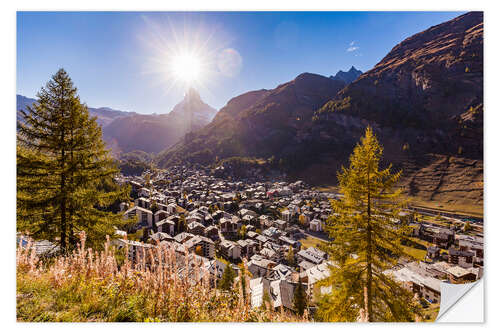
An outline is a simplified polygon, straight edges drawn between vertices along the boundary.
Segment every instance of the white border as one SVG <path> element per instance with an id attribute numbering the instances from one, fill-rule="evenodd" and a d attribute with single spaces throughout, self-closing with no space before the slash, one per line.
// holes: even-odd
<path id="1" fill-rule="evenodd" d="M 3 184 L 2 194 L 3 220 L 3 238 L 1 243 L 3 258 L 2 286 L 4 290 L 1 311 L 5 331 L 22 330 L 63 331 L 61 330 L 84 331 L 99 329 L 127 331 L 146 330 L 200 330 L 207 331 L 234 330 L 251 332 L 263 328 L 277 330 L 283 329 L 297 331 L 311 328 L 317 331 L 328 331 L 339 329 L 349 332 L 366 329 L 382 332 L 390 329 L 414 331 L 451 329 L 455 331 L 466 331 L 488 328 L 493 325 L 494 316 L 488 316 L 492 308 L 495 313 L 494 296 L 487 298 L 486 313 L 486 325 L 470 325 L 446 324 L 446 326 L 429 324 L 378 324 L 369 326 L 354 324 L 333 324 L 317 323 L 312 326 L 305 324 L 262 324 L 257 326 L 241 324 L 173 324 L 159 325 L 121 324 L 15 324 L 15 260 L 13 235 L 15 231 L 15 118 L 13 110 L 15 110 L 16 50 L 16 10 L 161 10 L 358 10 L 378 10 L 382 11 L 411 10 L 439 11 L 458 10 L 462 11 L 477 10 L 485 11 L 485 145 L 485 212 L 486 282 L 489 295 L 500 295 L 497 281 L 494 277 L 498 276 L 498 265 L 488 258 L 495 258 L 498 248 L 499 223 L 498 212 L 493 209 L 499 193 L 499 156 L 496 152 L 500 122 L 500 109 L 497 99 L 493 98 L 500 77 L 498 57 L 499 25 L 500 20 L 494 1 L 472 1 L 468 0 L 440 1 L 421 0 L 407 4 L 403 1 L 333 1 L 297 0 L 280 1 L 258 0 L 239 2 L 232 0 L 188 1 L 172 2 L 143 0 L 138 2 L 108 1 L 89 0 L 78 2 L 71 2 L 63 0 L 25 0 L 2 4 L 1 17 L 2 49 L 0 62 L 2 77 L 1 95 L 2 111 L 1 131 L 3 163 L 1 163 Z"/>
<path id="2" fill-rule="evenodd" d="M 440 312 L 438 316 L 437 322 L 444 323 L 482 323 L 484 320 L 484 280 L 480 279 L 479 281 L 465 285 L 470 285 L 463 296 L 451 306 L 451 309 L 441 314 L 441 310 L 443 310 L 443 295 L 441 295 L 441 303 Z M 464 286 L 462 285 L 452 285 L 455 286 Z M 443 287 L 440 291 L 443 292 Z M 441 286 L 443 286 L 442 282 Z"/>

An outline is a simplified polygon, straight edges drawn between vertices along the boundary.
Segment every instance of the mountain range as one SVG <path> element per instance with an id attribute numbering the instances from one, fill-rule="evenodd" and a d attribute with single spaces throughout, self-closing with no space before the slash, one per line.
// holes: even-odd
<path id="1" fill-rule="evenodd" d="M 104 107 L 96 108 L 88 107 L 89 112 L 91 116 L 96 117 L 98 124 L 104 127 L 111 123 L 114 120 L 121 117 L 125 117 L 137 114 L 134 112 L 122 111 L 113 109 L 108 107 Z M 38 100 L 21 95 L 16 95 L 16 110 L 27 110 L 26 107 L 31 105 Z M 18 120 L 21 120 L 19 115 L 18 113 Z"/>
<path id="2" fill-rule="evenodd" d="M 362 73 L 362 71 L 358 70 L 353 66 L 352 66 L 349 71 L 345 72 L 341 70 L 338 71 L 335 76 L 330 76 L 331 79 L 341 80 L 348 84 L 352 82 L 358 78 Z"/>
<path id="3" fill-rule="evenodd" d="M 378 63 L 370 70 L 358 76 L 355 68 L 328 78 L 320 75 L 304 73 L 274 89 L 252 91 L 231 99 L 217 114 L 212 122 L 198 131 L 190 133 L 174 146 L 158 154 L 156 161 L 160 167 L 181 163 L 210 163 L 234 156 L 279 160 L 290 178 L 304 179 L 313 184 L 335 183 L 337 170 L 348 163 L 348 156 L 368 125 L 372 127 L 384 147 L 384 162 L 404 171 L 402 183 L 411 195 L 430 201 L 437 201 L 459 206 L 464 205 L 482 206 L 483 196 L 483 13 L 470 12 L 409 37 L 397 45 Z"/>
<path id="4" fill-rule="evenodd" d="M 97 121 L 102 129 L 103 138 L 115 156 L 138 150 L 149 153 L 157 153 L 164 149 L 168 148 L 179 140 L 186 134 L 201 128 L 210 122 L 217 111 L 205 103 L 195 89 L 189 89 L 181 102 L 174 106 L 171 112 L 163 114 L 150 114 L 144 115 L 133 112 L 121 111 L 105 107 L 97 108 L 88 108 L 90 115 L 97 117 Z M 26 110 L 26 106 L 33 104 L 37 100 L 17 94 L 17 108 Z"/>
<path id="5" fill-rule="evenodd" d="M 130 152 L 136 150 L 152 153 L 157 153 L 168 148 L 177 142 L 187 134 L 193 131 L 200 129 L 211 121 L 217 111 L 202 101 L 201 97 L 196 90 L 190 89 L 185 95 L 182 101 L 173 107 L 171 112 L 164 114 L 134 115 L 127 117 L 117 118 L 103 129 L 103 138 L 112 149 L 114 153 Z"/>

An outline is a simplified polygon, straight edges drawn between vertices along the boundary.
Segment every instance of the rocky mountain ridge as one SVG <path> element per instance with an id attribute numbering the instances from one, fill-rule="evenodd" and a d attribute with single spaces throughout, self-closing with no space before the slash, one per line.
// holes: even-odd
<path id="1" fill-rule="evenodd" d="M 307 124 L 312 122 L 312 116 L 315 110 L 342 89 L 346 85 L 343 81 L 331 79 L 317 74 L 303 73 L 291 81 L 269 90 L 261 90 L 249 92 L 232 99 L 219 111 L 212 122 L 197 132 L 189 134 L 174 147 L 159 154 L 157 160 L 160 166 L 167 165 L 179 161 L 187 160 L 193 162 L 208 163 L 231 156 L 260 156 L 269 157 L 276 154 L 276 150 L 282 150 L 282 154 L 293 154 L 295 148 L 293 144 L 300 140 L 302 130 Z"/>
<path id="2" fill-rule="evenodd" d="M 345 72 L 341 70 L 338 71 L 335 76 L 330 76 L 331 79 L 341 80 L 348 84 L 356 80 L 363 72 L 357 69 L 353 66 L 348 70 L 350 71 Z"/>
<path id="3" fill-rule="evenodd" d="M 163 114 L 141 115 L 134 115 L 130 117 L 118 118 L 103 129 L 103 137 L 112 148 L 114 153 L 124 153 L 136 150 L 143 151 L 149 153 L 157 153 L 170 147 L 178 141 L 185 135 L 193 131 L 200 129 L 211 121 L 217 111 L 202 101 L 200 95 L 194 89 L 190 89 L 185 95 L 182 101 L 175 105 L 171 112 Z"/>
<path id="4" fill-rule="evenodd" d="M 117 110 L 107 107 L 102 107 L 98 108 L 88 107 L 89 112 L 91 116 L 96 116 L 98 124 L 104 127 L 110 123 L 115 119 L 122 117 L 128 117 L 126 116 L 136 115 L 137 113 L 133 112 Z M 17 94 L 16 97 L 16 110 L 27 110 L 25 106 L 30 106 L 38 100 Z"/>
<path id="5" fill-rule="evenodd" d="M 111 109 L 107 107 L 96 108 L 88 107 L 91 116 L 96 116 L 98 124 L 102 127 L 103 138 L 115 156 L 137 150 L 149 153 L 157 153 L 173 145 L 185 135 L 201 128 L 210 122 L 217 111 L 202 101 L 198 91 L 189 88 L 182 101 L 175 105 L 171 112 L 163 114 L 141 114 Z M 17 109 L 26 109 L 27 105 L 33 104 L 37 100 L 17 94 Z"/>

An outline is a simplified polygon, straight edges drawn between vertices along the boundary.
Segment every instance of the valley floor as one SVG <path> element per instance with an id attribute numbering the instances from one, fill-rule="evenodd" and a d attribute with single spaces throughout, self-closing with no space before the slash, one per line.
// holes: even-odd
<path id="1" fill-rule="evenodd" d="M 482 219 L 484 215 L 484 209 L 483 205 L 449 203 L 438 201 L 430 201 L 417 197 L 410 197 L 410 202 L 413 207 L 418 208 L 431 209 L 438 212 L 440 211 L 443 213 L 463 215 L 469 217 L 475 218 Z M 337 186 L 331 185 L 327 185 L 323 186 L 318 186 L 313 189 L 323 192 L 337 192 L 338 189 Z"/>

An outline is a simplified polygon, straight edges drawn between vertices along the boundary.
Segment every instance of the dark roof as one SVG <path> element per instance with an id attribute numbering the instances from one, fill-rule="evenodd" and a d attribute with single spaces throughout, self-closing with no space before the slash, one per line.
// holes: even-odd
<path id="1" fill-rule="evenodd" d="M 470 257 L 474 256 L 474 253 L 469 251 L 462 251 L 451 248 L 450 250 L 449 248 L 449 255 L 454 256 L 461 256 Z"/>

